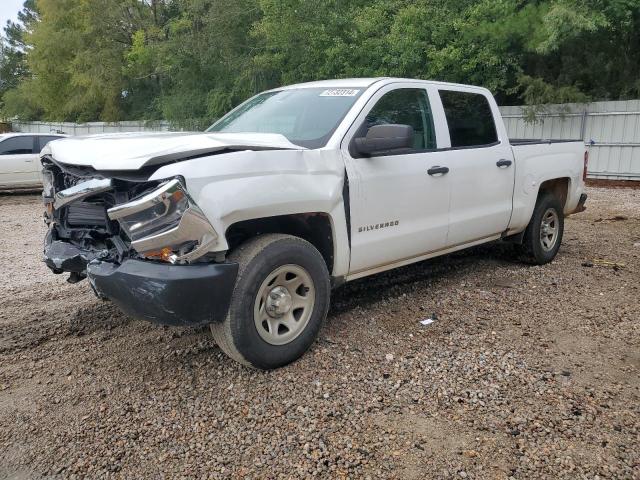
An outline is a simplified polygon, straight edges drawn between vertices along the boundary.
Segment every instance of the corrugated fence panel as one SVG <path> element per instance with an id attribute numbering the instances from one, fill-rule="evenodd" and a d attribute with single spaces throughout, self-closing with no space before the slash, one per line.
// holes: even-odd
<path id="1" fill-rule="evenodd" d="M 170 130 L 170 123 L 166 121 L 156 121 L 152 122 L 140 121 L 127 121 L 123 122 L 112 123 L 100 122 L 92 122 L 81 124 L 62 122 L 13 122 L 12 127 L 14 131 L 30 133 L 63 133 L 71 135 L 80 135 L 123 132 L 162 131 L 166 131 Z"/>
<path id="2" fill-rule="evenodd" d="M 640 180 L 640 100 L 597 102 L 586 104 L 547 105 L 535 115 L 535 120 L 531 121 L 521 106 L 506 106 L 500 108 L 510 138 L 532 138 L 581 139 L 589 146 L 590 156 L 588 176 L 592 178 L 631 180 Z"/>

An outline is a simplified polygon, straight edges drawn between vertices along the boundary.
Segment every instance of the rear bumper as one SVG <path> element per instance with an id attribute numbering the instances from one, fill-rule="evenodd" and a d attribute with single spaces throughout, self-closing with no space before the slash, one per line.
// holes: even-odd
<path id="1" fill-rule="evenodd" d="M 87 275 L 92 286 L 100 297 L 110 299 L 130 316 L 159 324 L 178 326 L 201 325 L 222 321 L 226 316 L 237 275 L 238 265 L 230 263 L 219 264 L 170 265 L 131 259 L 124 261 L 121 265 L 93 260 L 87 266 Z"/>

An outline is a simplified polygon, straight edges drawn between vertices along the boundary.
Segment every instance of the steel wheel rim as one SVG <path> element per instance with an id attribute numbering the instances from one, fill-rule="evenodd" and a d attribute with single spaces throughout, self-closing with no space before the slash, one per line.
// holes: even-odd
<path id="1" fill-rule="evenodd" d="M 257 332 L 264 341 L 272 345 L 284 345 L 293 341 L 304 331 L 311 317 L 315 302 L 315 287 L 310 275 L 305 269 L 297 265 L 290 264 L 281 266 L 272 271 L 265 279 L 258 290 L 254 305 L 254 321 Z"/>
<path id="2" fill-rule="evenodd" d="M 540 242 L 542 247 L 545 251 L 549 251 L 553 249 L 557 241 L 559 230 L 559 216 L 555 209 L 549 207 L 545 212 L 542 217 L 540 229 Z"/>

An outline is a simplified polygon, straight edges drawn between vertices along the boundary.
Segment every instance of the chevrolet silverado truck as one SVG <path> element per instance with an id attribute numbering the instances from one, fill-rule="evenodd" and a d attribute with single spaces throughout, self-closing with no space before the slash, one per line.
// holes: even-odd
<path id="1" fill-rule="evenodd" d="M 479 87 L 409 79 L 377 78 L 322 81 L 277 88 L 254 96 L 224 116 L 203 133 L 129 133 L 69 138 L 50 142 L 42 152 L 46 233 L 44 260 L 53 273 L 69 272 L 70 283 L 87 278 L 97 296 L 114 302 L 129 315 L 163 325 L 209 325 L 217 345 L 233 359 L 262 370 L 280 367 L 299 358 L 312 344 L 326 316 L 332 289 L 348 281 L 481 244 L 500 240 L 515 243 L 530 263 L 546 264 L 555 258 L 562 240 L 565 216 L 585 209 L 584 179 L 588 156 L 582 141 L 509 140 L 496 103 L 489 91 Z"/>

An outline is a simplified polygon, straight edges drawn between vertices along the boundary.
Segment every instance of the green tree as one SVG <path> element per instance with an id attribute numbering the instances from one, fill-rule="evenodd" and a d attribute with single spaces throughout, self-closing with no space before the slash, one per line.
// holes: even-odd
<path id="1" fill-rule="evenodd" d="M 260 12 L 255 0 L 182 0 L 164 27 L 136 33 L 134 45 L 128 54 L 129 70 L 135 71 L 138 78 L 149 76 L 156 78 L 159 85 L 157 104 L 164 117 L 184 128 L 202 129 L 233 106 L 264 87 L 266 83 L 260 71 L 253 66 L 252 57 L 256 50 L 249 33 Z"/>
<path id="2" fill-rule="evenodd" d="M 413 77 L 482 85 L 493 91 L 501 103 L 537 104 L 640 97 L 640 2 L 636 0 L 131 0 L 28 0 L 18 22 L 7 26 L 0 56 L 0 105 L 6 115 L 57 120 L 167 119 L 184 128 L 200 129 L 249 96 L 268 87 L 316 79 L 376 76 Z"/>
<path id="3" fill-rule="evenodd" d="M 20 85 L 6 94 L 5 112 L 10 115 L 23 116 L 30 103 L 37 105 L 44 119 L 79 121 L 97 120 L 114 121 L 126 118 L 138 108 L 127 89 L 128 83 L 124 73 L 124 54 L 132 45 L 134 32 L 143 27 L 151 18 L 151 11 L 148 6 L 136 0 L 37 0 L 38 19 L 24 35 L 30 76 L 22 81 Z"/>
<path id="4" fill-rule="evenodd" d="M 640 3 L 635 0 L 542 0 L 534 1 L 512 0 L 379 0 L 371 2 L 314 2 L 303 0 L 261 0 L 264 16 L 255 29 L 265 47 L 255 60 L 261 68 L 279 73 L 282 83 L 319 78 L 379 75 L 425 78 L 482 85 L 492 90 L 501 102 L 536 103 L 582 101 L 592 98 L 626 98 L 639 95 L 640 44 L 638 19 L 640 14 Z"/>
<path id="5" fill-rule="evenodd" d="M 22 82 L 26 80 L 29 76 L 29 71 L 27 63 L 27 46 L 25 42 L 25 36 L 38 19 L 35 0 L 25 0 L 22 10 L 18 14 L 18 22 L 8 21 L 4 28 L 4 36 L 0 36 L 0 110 L 4 105 L 4 97 L 7 92 L 18 88 Z M 24 106 L 29 110 L 28 116 L 36 117 L 39 113 L 36 105 L 28 105 Z"/>

